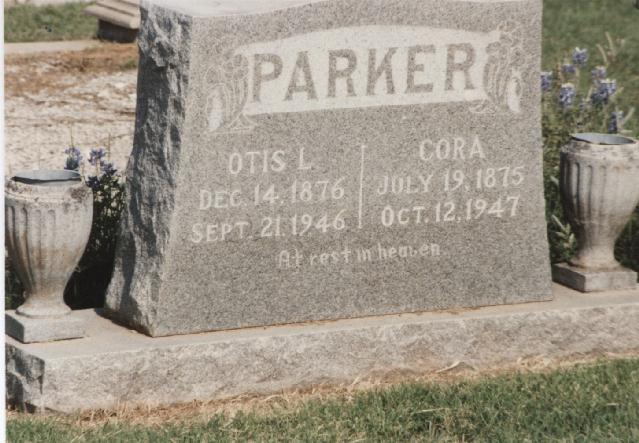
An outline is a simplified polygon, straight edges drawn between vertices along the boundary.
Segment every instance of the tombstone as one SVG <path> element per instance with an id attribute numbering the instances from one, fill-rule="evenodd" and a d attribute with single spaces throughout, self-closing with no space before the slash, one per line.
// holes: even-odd
<path id="1" fill-rule="evenodd" d="M 556 285 L 551 288 L 542 194 L 539 74 L 541 0 L 309 0 L 182 2 L 164 0 L 142 4 L 137 116 L 134 150 L 127 172 L 127 202 L 105 311 L 83 310 L 69 314 L 88 325 L 86 337 L 54 343 L 22 343 L 7 336 L 7 403 L 29 410 L 72 411 L 128 405 L 148 406 L 342 385 L 403 374 L 429 374 L 460 362 L 486 371 L 528 358 L 562 358 L 577 354 L 631 351 L 639 340 L 639 288 L 585 295 Z"/>
<path id="2" fill-rule="evenodd" d="M 141 53 L 134 149 L 127 173 L 127 201 L 113 280 L 106 300 L 109 315 L 150 335 L 158 336 L 290 323 L 547 300 L 551 295 L 544 211 L 538 73 L 540 69 L 540 1 L 331 1 L 219 2 L 189 5 L 183 2 L 164 0 L 142 5 Z"/>
<path id="3" fill-rule="evenodd" d="M 85 13 L 98 18 L 98 38 L 105 40 L 123 43 L 127 43 L 135 41 L 140 24 L 139 0 L 99 0 L 85 9 Z"/>

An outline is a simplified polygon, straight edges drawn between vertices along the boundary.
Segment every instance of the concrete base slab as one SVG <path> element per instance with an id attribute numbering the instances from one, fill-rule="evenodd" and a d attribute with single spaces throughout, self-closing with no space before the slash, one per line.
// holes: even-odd
<path id="1" fill-rule="evenodd" d="M 582 292 L 591 292 L 624 289 L 633 289 L 637 287 L 638 274 L 630 269 L 621 267 L 616 269 L 596 271 L 579 268 L 564 263 L 553 265 L 552 270 L 553 281 Z"/>
<path id="2" fill-rule="evenodd" d="M 84 10 L 86 13 L 97 18 L 102 22 L 113 24 L 121 28 L 137 31 L 140 26 L 140 9 L 139 0 L 98 0 L 93 4 Z"/>
<path id="3" fill-rule="evenodd" d="M 50 318 L 31 318 L 18 314 L 14 310 L 5 312 L 5 333 L 23 343 L 49 342 L 79 338 L 86 336 L 86 319 L 82 312 L 78 311 L 72 312 L 62 317 Z"/>
<path id="4" fill-rule="evenodd" d="M 481 369 L 514 362 L 521 358 L 560 358 L 596 352 L 627 352 L 639 349 L 639 289 L 585 294 L 554 285 L 555 301 L 446 312 L 433 312 L 248 329 L 156 338 L 151 338 L 115 324 L 90 310 L 79 312 L 91 325 L 87 338 L 67 342 L 24 344 L 7 337 L 7 389 L 9 403 L 30 411 L 52 410 L 65 412 L 130 405 L 158 405 L 225 398 L 245 394 L 271 394 L 285 390 L 323 385 L 351 383 L 357 379 L 397 374 L 425 374 L 459 362 Z"/>

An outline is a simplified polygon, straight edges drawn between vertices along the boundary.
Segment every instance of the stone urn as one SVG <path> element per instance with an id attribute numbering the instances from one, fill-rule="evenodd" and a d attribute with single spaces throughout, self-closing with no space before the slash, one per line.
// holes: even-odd
<path id="1" fill-rule="evenodd" d="M 80 174 L 74 171 L 57 171 L 37 170 L 17 174 L 7 182 L 5 196 L 5 237 L 10 259 L 25 289 L 25 302 L 16 311 L 17 315 L 34 319 L 66 316 L 71 309 L 64 303 L 63 295 L 65 287 L 84 251 L 91 231 L 93 212 L 93 200 L 92 191 L 85 184 Z"/>
<path id="2" fill-rule="evenodd" d="M 639 201 L 639 141 L 619 135 L 585 133 L 574 135 L 570 143 L 561 150 L 560 187 L 564 213 L 575 234 L 578 244 L 576 255 L 565 268 L 572 267 L 573 271 L 581 274 L 582 287 L 577 288 L 589 292 L 585 286 L 590 274 L 590 290 L 617 289 L 624 287 L 637 287 L 637 274 L 620 266 L 614 255 L 614 248 L 616 240 L 630 219 Z"/>

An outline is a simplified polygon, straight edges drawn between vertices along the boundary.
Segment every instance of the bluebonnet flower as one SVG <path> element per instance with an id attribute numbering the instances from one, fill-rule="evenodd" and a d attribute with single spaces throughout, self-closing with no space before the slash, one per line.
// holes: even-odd
<path id="1" fill-rule="evenodd" d="M 98 165 L 103 158 L 105 157 L 106 153 L 104 149 L 102 148 L 95 148 L 90 150 L 89 157 L 89 162 L 93 165 Z"/>
<path id="2" fill-rule="evenodd" d="M 98 177 L 96 176 L 89 176 L 86 181 L 87 186 L 89 186 L 93 191 L 97 191 L 99 189 L 100 185 L 100 181 Z"/>
<path id="3" fill-rule="evenodd" d="M 624 115 L 623 111 L 614 111 L 611 113 L 611 117 L 608 124 L 608 132 L 611 133 L 618 133 L 621 125 L 622 120 L 623 122 Z"/>
<path id="4" fill-rule="evenodd" d="M 571 83 L 566 83 L 561 85 L 559 95 L 559 101 L 561 106 L 565 109 L 571 107 L 573 104 L 576 93 L 575 86 Z"/>
<path id="5" fill-rule="evenodd" d="M 600 89 L 601 89 L 610 97 L 616 93 L 617 91 L 617 84 L 616 80 L 605 79 L 600 82 Z"/>
<path id="6" fill-rule="evenodd" d="M 64 169 L 69 170 L 78 170 L 80 166 L 83 157 L 79 149 L 74 147 L 70 147 L 64 151 L 67 156 Z"/>
<path id="7" fill-rule="evenodd" d="M 607 68 L 604 66 L 598 66 L 592 70 L 591 74 L 593 81 L 598 82 L 598 81 L 606 78 L 607 76 Z"/>
<path id="8" fill-rule="evenodd" d="M 617 85 L 616 80 L 606 79 L 599 81 L 596 90 L 592 93 L 591 99 L 594 104 L 607 104 L 609 100 L 617 91 Z"/>
<path id="9" fill-rule="evenodd" d="M 577 68 L 571 63 L 564 63 L 562 67 L 561 68 L 564 74 L 574 74 L 576 71 L 577 73 Z"/>
<path id="10" fill-rule="evenodd" d="M 573 62 L 573 63 L 578 66 L 582 67 L 583 66 L 587 63 L 589 57 L 588 54 L 588 50 L 577 47 L 573 50 L 572 56 Z"/>
<path id="11" fill-rule="evenodd" d="M 552 83 L 553 73 L 549 71 L 545 71 L 541 72 L 541 85 L 542 91 L 547 91 L 551 89 L 552 85 Z"/>
<path id="12" fill-rule="evenodd" d="M 102 173 L 110 177 L 115 176 L 117 172 L 117 170 L 112 162 L 108 162 L 102 161 L 100 164 L 101 169 Z"/>

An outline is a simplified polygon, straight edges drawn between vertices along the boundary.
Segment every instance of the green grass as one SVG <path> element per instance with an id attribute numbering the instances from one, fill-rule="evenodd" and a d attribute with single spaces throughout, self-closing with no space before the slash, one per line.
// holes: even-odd
<path id="1" fill-rule="evenodd" d="M 616 360 L 543 374 L 514 375 L 454 384 L 406 384 L 383 390 L 356 394 L 352 399 L 313 400 L 291 409 L 277 410 L 268 414 L 242 413 L 231 419 L 219 414 L 206 423 L 182 423 L 144 427 L 124 424 L 107 424 L 92 428 L 73 427 L 60 421 L 26 418 L 13 419 L 8 421 L 8 436 L 10 442 L 46 441 L 50 443 L 76 441 L 176 442 L 273 441 L 380 441 L 464 441 L 497 442 L 552 441 L 577 442 L 639 442 L 639 360 Z"/>
<path id="2" fill-rule="evenodd" d="M 4 37 L 6 43 L 17 42 L 52 41 L 89 39 L 94 38 L 97 31 L 97 19 L 85 14 L 84 9 L 89 5 L 86 3 L 68 3 L 60 5 L 40 6 L 20 5 L 4 9 Z"/>

